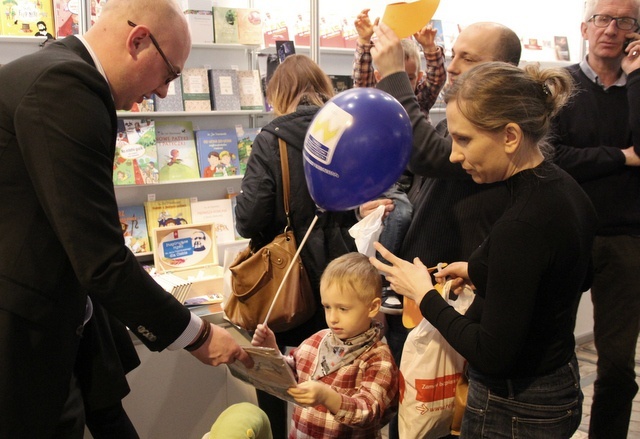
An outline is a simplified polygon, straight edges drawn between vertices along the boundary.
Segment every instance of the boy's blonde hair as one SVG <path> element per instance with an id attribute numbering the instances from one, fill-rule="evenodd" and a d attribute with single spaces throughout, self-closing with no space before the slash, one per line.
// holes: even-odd
<path id="1" fill-rule="evenodd" d="M 359 299 L 365 303 L 369 303 L 376 298 L 380 298 L 382 286 L 381 276 L 377 269 L 371 264 L 368 257 L 358 252 L 351 252 L 332 260 L 323 273 L 321 278 L 320 287 L 321 291 L 337 283 L 344 293 L 355 294 Z"/>

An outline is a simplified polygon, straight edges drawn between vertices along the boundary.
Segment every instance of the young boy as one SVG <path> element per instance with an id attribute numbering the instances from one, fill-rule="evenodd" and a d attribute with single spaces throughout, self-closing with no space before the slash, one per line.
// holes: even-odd
<path id="1" fill-rule="evenodd" d="M 321 278 L 320 291 L 328 329 L 321 330 L 306 340 L 286 358 L 297 373 L 298 386 L 287 391 L 300 404 L 295 406 L 289 438 L 312 437 L 381 438 L 380 430 L 396 412 L 398 397 L 398 370 L 388 346 L 381 341 L 380 324 L 372 319 L 378 313 L 381 302 L 381 276 L 365 255 L 353 251 L 334 260 L 328 265 Z M 278 348 L 274 333 L 266 326 L 258 325 L 252 340 L 252 345 Z"/>

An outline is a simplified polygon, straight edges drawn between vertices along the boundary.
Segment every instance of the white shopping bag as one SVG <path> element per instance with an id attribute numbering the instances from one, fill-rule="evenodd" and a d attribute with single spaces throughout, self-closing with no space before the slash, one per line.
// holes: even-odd
<path id="1" fill-rule="evenodd" d="M 361 220 L 349 229 L 349 234 L 354 238 L 358 251 L 363 254 L 370 257 L 375 256 L 375 249 L 372 244 L 378 240 L 383 228 L 382 220 L 385 212 L 385 205 L 381 205 L 376 208 L 376 210 Z"/>
<path id="2" fill-rule="evenodd" d="M 408 439 L 420 438 L 427 439 L 435 439 L 449 435 L 453 413 L 456 384 L 462 372 L 465 361 L 463 357 L 455 351 L 435 328 L 424 318 L 408 335 L 404 344 L 400 368 L 401 376 L 399 413 L 399 438 Z M 458 312 L 465 313 L 473 300 L 474 294 L 468 286 L 455 301 L 447 300 Z M 442 290 L 443 297 L 448 298 L 451 281 L 445 284 Z"/>

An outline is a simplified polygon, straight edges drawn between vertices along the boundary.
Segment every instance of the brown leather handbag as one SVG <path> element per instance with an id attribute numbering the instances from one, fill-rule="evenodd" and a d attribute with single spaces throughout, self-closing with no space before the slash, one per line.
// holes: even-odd
<path id="1" fill-rule="evenodd" d="M 284 280 L 285 284 L 277 298 L 267 324 L 275 332 L 281 332 L 298 326 L 310 319 L 316 308 L 315 300 L 307 273 L 299 256 L 295 261 L 286 279 L 284 277 L 297 249 L 296 241 L 290 227 L 289 206 L 290 183 L 286 143 L 279 138 L 283 182 L 284 208 L 287 219 L 287 224 L 283 232 L 275 237 L 272 242 L 253 252 L 251 243 L 240 252 L 230 267 L 232 292 L 223 309 L 229 321 L 247 330 L 254 330 L 259 323 L 263 323 L 281 284 Z"/>

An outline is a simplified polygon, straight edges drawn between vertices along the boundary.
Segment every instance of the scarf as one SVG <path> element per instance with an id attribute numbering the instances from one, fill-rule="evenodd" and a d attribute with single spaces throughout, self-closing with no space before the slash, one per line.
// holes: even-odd
<path id="1" fill-rule="evenodd" d="M 321 341 L 318 350 L 314 371 L 311 375 L 314 380 L 330 374 L 344 366 L 350 364 L 358 357 L 369 349 L 380 339 L 381 325 L 378 321 L 374 321 L 368 330 L 358 335 L 346 340 L 339 339 L 333 332 L 329 331 L 325 335 Z"/>

